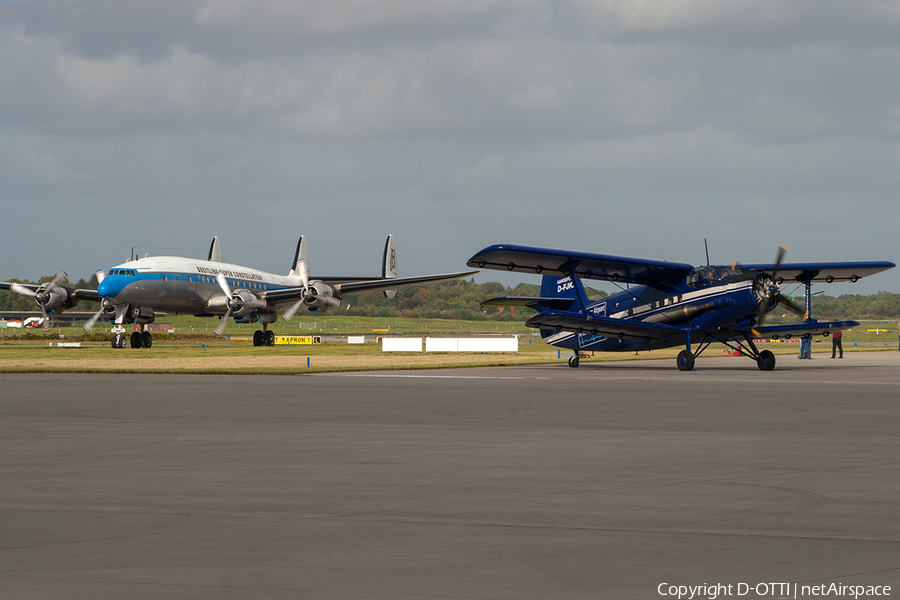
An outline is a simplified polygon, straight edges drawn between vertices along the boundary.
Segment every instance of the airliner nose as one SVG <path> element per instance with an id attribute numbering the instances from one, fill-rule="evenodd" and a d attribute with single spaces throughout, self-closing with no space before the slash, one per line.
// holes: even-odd
<path id="1" fill-rule="evenodd" d="M 99 295 L 106 298 L 115 298 L 127 284 L 123 277 L 117 276 L 108 276 L 99 284 L 97 290 Z"/>

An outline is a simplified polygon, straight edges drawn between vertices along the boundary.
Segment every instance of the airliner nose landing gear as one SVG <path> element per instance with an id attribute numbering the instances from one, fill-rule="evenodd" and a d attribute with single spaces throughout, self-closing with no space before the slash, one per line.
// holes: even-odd
<path id="1" fill-rule="evenodd" d="M 110 330 L 114 335 L 111 340 L 111 348 L 125 348 L 127 344 L 125 336 L 126 330 L 123 326 L 117 325 Z"/>
<path id="2" fill-rule="evenodd" d="M 568 359 L 568 366 L 572 368 L 577 368 L 579 365 L 579 355 L 576 353 Z"/>

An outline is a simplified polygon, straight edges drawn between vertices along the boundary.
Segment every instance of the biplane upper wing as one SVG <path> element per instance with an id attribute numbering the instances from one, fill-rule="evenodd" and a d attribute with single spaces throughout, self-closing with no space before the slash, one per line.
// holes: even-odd
<path id="1" fill-rule="evenodd" d="M 819 335 L 831 333 L 835 331 L 847 329 L 858 326 L 860 322 L 854 321 L 842 321 L 826 322 L 808 322 L 784 325 L 756 327 L 753 331 L 763 337 L 780 338 L 799 337 L 805 335 Z"/>
<path id="2" fill-rule="evenodd" d="M 863 277 L 873 275 L 897 266 L 893 263 L 886 261 L 866 261 L 862 262 L 801 263 L 781 264 L 778 269 L 778 277 L 788 281 L 803 283 L 811 281 L 832 283 L 833 282 L 854 282 Z M 745 265 L 741 264 L 742 269 L 760 269 L 770 273 L 775 269 L 775 264 L 761 264 Z"/>
<path id="3" fill-rule="evenodd" d="M 639 339 L 650 341 L 684 335 L 686 329 L 667 325 L 596 316 L 590 317 L 583 314 L 558 311 L 547 311 L 534 316 L 527 321 L 526 325 L 533 328 L 563 330 L 612 337 Z"/>
<path id="4" fill-rule="evenodd" d="M 574 275 L 580 278 L 646 285 L 657 287 L 671 287 L 678 283 L 693 269 L 693 265 L 659 261 L 522 246 L 504 244 L 489 246 L 468 259 L 467 265 L 471 267 L 560 276 L 561 277 Z"/>

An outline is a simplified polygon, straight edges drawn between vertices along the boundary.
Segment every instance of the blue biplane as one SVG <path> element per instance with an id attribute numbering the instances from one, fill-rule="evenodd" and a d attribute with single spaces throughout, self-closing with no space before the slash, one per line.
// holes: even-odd
<path id="1" fill-rule="evenodd" d="M 492 245 L 470 257 L 467 266 L 542 275 L 541 297 L 499 297 L 481 303 L 485 306 L 526 306 L 539 311 L 525 323 L 540 330 L 545 343 L 574 350 L 568 366 L 578 367 L 580 351 L 639 351 L 684 346 L 676 358 L 679 370 L 692 371 L 697 357 L 715 341 L 756 362 L 760 370 L 774 370 L 775 358 L 770 350 L 759 350 L 753 340 L 764 337 L 772 339 L 824 335 L 859 325 L 856 321 L 816 321 L 810 317 L 810 290 L 812 282 L 849 282 L 893 268 L 896 264 L 884 261 L 782 264 L 785 248 L 781 245 L 774 264 L 703 266 L 512 245 Z M 609 281 L 623 286 L 621 291 L 600 300 L 589 300 L 581 279 Z M 765 316 L 779 304 L 804 318 L 797 324 L 763 326 Z M 806 307 L 800 307 L 781 293 L 779 286 L 787 281 L 805 285 Z"/>

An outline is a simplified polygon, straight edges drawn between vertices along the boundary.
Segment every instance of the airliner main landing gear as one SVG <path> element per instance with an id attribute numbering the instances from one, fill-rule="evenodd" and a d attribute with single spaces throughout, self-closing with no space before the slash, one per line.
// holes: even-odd
<path id="1" fill-rule="evenodd" d="M 263 324 L 264 329 L 261 331 L 258 330 L 253 333 L 253 346 L 274 346 L 275 342 L 275 332 L 268 330 L 266 324 Z"/>
<path id="2" fill-rule="evenodd" d="M 111 341 L 111 348 L 125 348 L 129 346 L 132 348 L 150 348 L 153 342 L 152 335 L 149 331 L 133 331 L 130 336 L 126 338 L 125 334 L 127 330 L 123 326 L 119 325 L 110 330 L 114 335 Z"/>
<path id="3" fill-rule="evenodd" d="M 133 331 L 130 337 L 130 344 L 132 348 L 150 348 L 152 345 L 152 335 L 147 331 Z"/>

